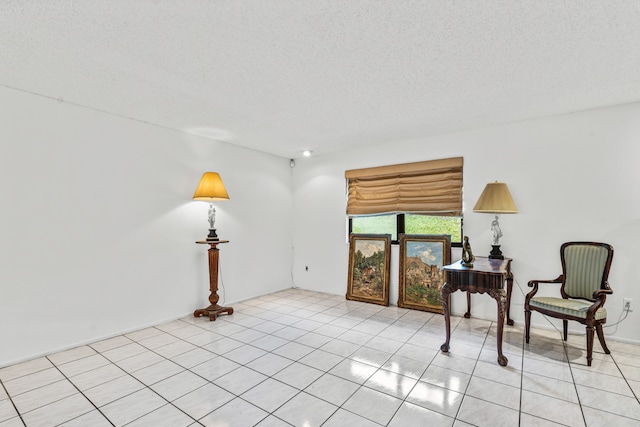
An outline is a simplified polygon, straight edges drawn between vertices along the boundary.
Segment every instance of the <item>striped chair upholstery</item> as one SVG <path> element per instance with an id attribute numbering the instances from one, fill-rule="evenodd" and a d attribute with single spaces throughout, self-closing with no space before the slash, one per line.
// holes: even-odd
<path id="1" fill-rule="evenodd" d="M 608 249 L 602 246 L 584 245 L 567 245 L 564 249 L 565 279 L 564 286 L 564 290 L 566 294 L 573 298 L 581 298 L 593 301 L 593 293 L 600 289 L 604 278 L 605 282 L 607 277 L 603 277 L 607 265 Z"/>
<path id="2" fill-rule="evenodd" d="M 548 310 L 557 311 L 558 313 L 581 318 L 586 319 L 588 309 L 593 303 L 577 300 L 549 297 L 531 298 L 530 305 L 539 308 Z M 595 318 L 597 320 L 606 320 L 606 310 L 601 307 L 596 311 Z"/>
<path id="3" fill-rule="evenodd" d="M 587 343 L 587 363 L 591 366 L 594 329 L 606 354 L 610 353 L 605 342 L 602 326 L 606 321 L 607 314 L 604 305 L 607 295 L 612 293 L 607 281 L 613 255 L 613 249 L 609 244 L 593 242 L 569 242 L 561 245 L 561 257 L 563 274 L 554 280 L 533 280 L 529 282 L 529 287 L 535 288 L 525 297 L 525 324 L 526 342 L 529 343 L 530 333 L 530 318 L 532 310 L 553 317 L 563 319 L 563 339 L 567 341 L 568 320 L 574 320 L 586 325 Z M 536 296 L 539 283 L 560 283 L 560 297 Z"/>

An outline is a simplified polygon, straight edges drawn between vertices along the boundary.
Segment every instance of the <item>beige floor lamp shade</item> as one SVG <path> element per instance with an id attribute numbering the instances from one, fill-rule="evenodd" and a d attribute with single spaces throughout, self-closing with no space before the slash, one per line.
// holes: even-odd
<path id="1" fill-rule="evenodd" d="M 208 215 L 209 227 L 209 233 L 206 240 L 211 241 L 217 241 L 219 239 L 216 233 L 215 224 L 215 215 L 216 211 L 213 205 L 213 201 L 229 200 L 229 197 L 221 178 L 217 172 L 205 172 L 200 181 L 193 196 L 193 200 L 206 201 L 210 203 Z"/>
<path id="2" fill-rule="evenodd" d="M 473 209 L 474 212 L 487 213 L 495 214 L 495 218 L 491 224 L 491 230 L 493 234 L 493 239 L 492 250 L 488 258 L 497 259 L 505 259 L 500 249 L 499 239 L 503 236 L 499 223 L 499 214 L 514 214 L 518 212 L 517 208 L 506 183 L 496 182 L 487 184 L 475 205 Z"/>

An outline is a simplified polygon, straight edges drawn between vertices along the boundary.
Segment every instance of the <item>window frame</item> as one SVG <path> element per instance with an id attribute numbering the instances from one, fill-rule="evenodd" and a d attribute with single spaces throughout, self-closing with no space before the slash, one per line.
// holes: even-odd
<path id="1" fill-rule="evenodd" d="M 396 240 L 391 239 L 391 244 L 395 245 L 399 244 L 400 235 L 405 233 L 405 213 L 391 213 L 390 215 L 396 215 Z M 461 214 L 460 219 L 460 230 L 461 242 L 451 242 L 451 247 L 462 247 L 462 243 L 464 232 L 464 218 Z M 350 236 L 353 232 L 353 226 L 352 221 L 354 216 L 348 216 L 348 233 Z M 431 216 L 439 216 L 437 215 L 420 214 L 420 215 Z M 372 230 L 371 233 L 376 232 Z M 360 216 L 366 216 L 365 214 Z M 415 235 L 421 235 L 420 233 Z"/>

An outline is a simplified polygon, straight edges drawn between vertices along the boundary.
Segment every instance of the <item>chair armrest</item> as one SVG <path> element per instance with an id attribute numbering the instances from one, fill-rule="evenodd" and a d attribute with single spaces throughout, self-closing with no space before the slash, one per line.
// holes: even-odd
<path id="1" fill-rule="evenodd" d="M 587 311 L 589 317 L 594 316 L 596 311 L 601 307 L 604 306 L 606 300 L 606 296 L 611 294 L 614 292 L 610 288 L 608 282 L 605 282 L 605 288 L 597 290 L 593 294 L 593 299 L 595 300 L 592 305 Z"/>
<path id="2" fill-rule="evenodd" d="M 593 298 L 596 299 L 612 294 L 614 292 L 610 289 L 602 289 L 595 291 L 593 294 Z"/>
<path id="3" fill-rule="evenodd" d="M 542 283 L 562 283 L 563 279 L 563 275 L 559 275 L 556 279 L 548 280 L 532 280 L 528 282 L 528 286 L 530 287 L 534 287 L 534 285 L 537 289 L 537 284 Z"/>
<path id="4" fill-rule="evenodd" d="M 528 311 L 529 307 L 529 302 L 532 297 L 534 297 L 538 290 L 538 284 L 543 283 L 562 283 L 563 279 L 563 275 L 559 275 L 556 279 L 548 280 L 532 280 L 528 282 L 528 286 L 533 288 L 525 297 L 525 307 Z"/>

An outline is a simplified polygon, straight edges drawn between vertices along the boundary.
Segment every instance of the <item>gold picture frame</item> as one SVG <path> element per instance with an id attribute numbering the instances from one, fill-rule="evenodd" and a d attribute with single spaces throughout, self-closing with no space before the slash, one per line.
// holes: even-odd
<path id="1" fill-rule="evenodd" d="M 351 234 L 349 241 L 349 269 L 346 299 L 388 306 L 389 302 L 391 236 L 387 234 Z"/>
<path id="2" fill-rule="evenodd" d="M 441 289 L 445 280 L 445 274 L 441 267 L 450 264 L 451 254 L 451 239 L 449 235 L 409 235 L 401 234 L 399 239 L 400 249 L 399 272 L 399 288 L 398 307 L 427 311 L 443 314 Z"/>

